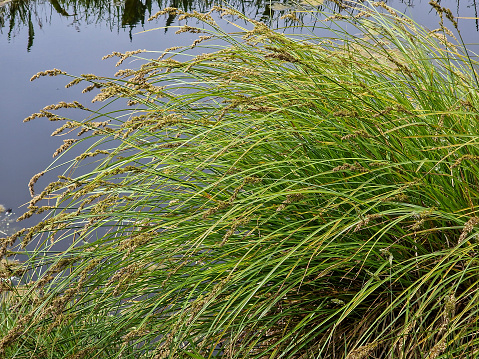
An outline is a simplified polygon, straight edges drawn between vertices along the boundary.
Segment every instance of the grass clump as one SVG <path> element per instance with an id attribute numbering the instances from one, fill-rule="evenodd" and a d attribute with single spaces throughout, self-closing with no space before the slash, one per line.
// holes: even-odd
<path id="1" fill-rule="evenodd" d="M 474 61 L 442 22 L 437 31 L 428 31 L 380 2 L 349 8 L 342 16 L 314 13 L 331 37 L 317 35 L 304 23 L 302 35 L 286 35 L 229 9 L 214 8 L 215 12 L 247 22 L 239 33 L 225 33 L 214 14 L 185 13 L 171 7 L 162 13 L 200 20 L 204 28 L 180 27 L 180 31 L 199 33 L 205 53 L 188 57 L 188 48 L 169 50 L 159 59 L 147 60 L 137 69 L 119 71 L 115 79 L 83 75 L 69 83 L 89 82 L 89 89 L 100 88 L 95 100 L 126 98 L 133 107 L 122 112 L 96 112 L 76 103 L 60 105 L 91 112 L 85 122 L 67 121 L 56 134 L 68 129 L 96 142 L 85 153 L 66 163 L 70 170 L 32 199 L 27 216 L 47 210 L 52 214 L 37 225 L 4 239 L 2 255 L 20 239 L 24 247 L 34 239 L 41 242 L 23 266 L 33 278 L 23 286 L 22 300 L 9 307 L 0 345 L 1 354 L 19 358 L 187 358 L 427 358 L 476 356 L 478 348 L 478 189 L 478 89 Z M 59 241 L 73 244 L 60 255 L 48 254 L 48 249 Z M 51 106 L 35 116 L 58 119 Z M 85 162 L 90 164 L 85 174 L 71 171 Z M 117 54 L 121 61 L 140 54 Z M 57 153 L 61 159 L 69 149 L 63 148 Z M 438 6 L 438 12 L 447 18 L 446 10 Z M 51 206 L 37 205 L 48 198 Z M 66 139 L 64 147 L 77 144 Z M 29 185 L 33 195 L 35 180 Z"/>

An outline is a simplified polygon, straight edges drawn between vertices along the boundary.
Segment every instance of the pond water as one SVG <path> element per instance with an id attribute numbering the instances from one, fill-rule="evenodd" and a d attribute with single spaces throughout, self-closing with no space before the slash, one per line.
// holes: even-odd
<path id="1" fill-rule="evenodd" d="M 30 200 L 27 184 L 33 175 L 45 169 L 52 161 L 52 154 L 62 143 L 62 137 L 49 137 L 59 124 L 40 119 L 23 124 L 23 119 L 47 105 L 64 101 L 78 100 L 86 105 L 91 99 L 90 95 L 82 95 L 80 87 L 65 89 L 66 77 L 42 78 L 33 82 L 28 81 L 33 74 L 47 69 L 58 68 L 73 74 L 93 73 L 110 77 L 116 71 L 113 59 L 101 61 L 103 56 L 114 51 L 124 52 L 138 49 L 161 50 L 171 46 L 190 44 L 197 35 L 191 34 L 174 35 L 174 31 L 163 29 L 169 25 L 177 25 L 176 19 L 171 17 L 161 17 L 152 22 L 146 20 L 163 7 L 172 6 L 187 10 L 206 11 L 213 5 L 222 1 L 192 0 L 38 0 L 0 0 L 0 203 L 20 216 L 26 209 L 22 205 Z M 466 43 L 479 43 L 478 9 L 475 0 L 444 0 L 440 5 L 451 8 L 455 16 L 460 16 L 459 25 Z M 261 0 L 247 1 L 231 0 L 229 4 L 257 19 L 278 26 L 277 19 L 293 6 L 293 2 Z M 436 28 L 438 20 L 427 1 L 411 1 L 407 3 L 390 1 L 389 4 L 431 29 Z M 42 179 L 37 183 L 37 189 L 43 188 L 48 178 Z M 22 224 L 30 225 L 36 218 Z M 155 28 L 162 28 L 154 31 L 147 31 Z"/>

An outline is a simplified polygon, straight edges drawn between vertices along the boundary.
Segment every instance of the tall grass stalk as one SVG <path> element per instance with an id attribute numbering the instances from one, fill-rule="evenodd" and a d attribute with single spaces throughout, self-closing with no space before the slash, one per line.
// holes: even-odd
<path id="1" fill-rule="evenodd" d="M 41 243 L 23 265 L 22 295 L 4 307 L 0 353 L 6 357 L 65 358 L 405 358 L 476 357 L 478 352 L 479 284 L 478 240 L 479 154 L 477 63 L 441 21 L 439 30 L 430 32 L 382 3 L 370 3 L 345 9 L 342 15 L 314 13 L 323 28 L 331 30 L 328 38 L 298 21 L 303 35 L 286 35 L 287 29 L 274 30 L 231 9 L 215 8 L 210 14 L 186 13 L 170 8 L 162 12 L 201 21 L 201 27 L 180 27 L 180 31 L 200 32 L 204 54 L 196 56 L 187 48 L 168 50 L 161 59 L 147 60 L 135 70 L 120 70 L 115 79 L 84 75 L 71 79 L 100 89 L 96 100 L 127 99 L 132 106 L 121 112 L 95 112 L 77 103 L 49 106 L 36 116 L 56 119 L 53 110 L 65 107 L 80 108 L 90 114 L 84 123 L 66 119 L 62 131 L 81 131 L 81 141 L 96 141 L 88 151 L 67 162 L 68 170 L 33 199 L 27 216 L 47 210 L 52 214 L 36 226 L 3 239 L 2 256 L 12 255 L 16 244 Z M 61 255 L 49 254 L 48 249 L 57 242 L 72 243 Z M 237 25 L 238 32 L 232 34 L 221 29 L 224 18 Z M 77 144 L 67 140 L 59 155 L 63 160 L 71 152 L 65 147 Z M 445 8 L 435 6 L 441 17 L 454 21 Z M 85 173 L 72 171 L 86 163 L 95 167 Z M 57 69 L 36 76 L 65 74 Z M 141 59 L 141 53 L 117 55 Z M 40 205 L 48 199 L 53 208 Z M 298 20 L 293 12 L 287 18 Z"/>

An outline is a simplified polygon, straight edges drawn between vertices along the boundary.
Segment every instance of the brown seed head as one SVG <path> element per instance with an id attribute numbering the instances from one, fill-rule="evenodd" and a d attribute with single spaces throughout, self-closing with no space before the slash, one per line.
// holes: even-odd
<path id="1" fill-rule="evenodd" d="M 58 69 L 54 68 L 53 70 L 49 70 L 37 73 L 30 78 L 30 81 L 33 81 L 38 78 L 44 76 L 56 76 L 60 74 L 62 74 L 66 75 L 66 72 L 62 71 Z"/>
<path id="2" fill-rule="evenodd" d="M 34 185 L 38 180 L 41 177 L 47 172 L 45 171 L 41 171 L 43 172 L 38 173 L 31 178 L 28 185 L 29 190 L 32 198 L 34 197 Z"/>

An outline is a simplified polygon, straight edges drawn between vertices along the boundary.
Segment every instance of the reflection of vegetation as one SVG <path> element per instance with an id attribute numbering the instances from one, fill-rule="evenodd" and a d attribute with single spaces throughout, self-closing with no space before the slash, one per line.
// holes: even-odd
<path id="1" fill-rule="evenodd" d="M 0 7 L 0 32 L 7 28 L 9 37 L 16 36 L 24 27 L 28 27 L 28 48 L 32 47 L 34 35 L 34 24 L 41 28 L 51 20 L 52 13 L 56 13 L 61 16 L 71 19 L 70 25 L 79 29 L 79 25 L 83 23 L 92 24 L 101 23 L 107 26 L 111 29 L 128 26 L 133 27 L 139 23 L 143 23 L 148 9 L 151 11 L 151 0 L 146 0 L 146 6 L 139 0 L 129 0 L 124 4 L 114 4 L 110 1 L 104 0 L 96 0 L 92 1 L 88 0 L 51 0 L 47 2 L 43 0 L 34 1 L 28 0 L 14 0 Z M 159 0 L 157 5 L 161 5 L 161 0 Z"/>
<path id="2" fill-rule="evenodd" d="M 48 2 L 44 0 L 13 0 L 0 5 L 0 31 L 3 32 L 4 28 L 8 28 L 8 37 L 14 36 L 24 27 L 28 27 L 28 49 L 32 47 L 34 36 L 34 22 L 41 28 L 45 22 L 49 22 L 52 12 L 71 19 L 71 25 L 77 27 L 83 23 L 100 23 L 105 24 L 111 29 L 115 29 L 127 27 L 131 29 L 140 24 L 143 25 L 148 17 L 161 8 L 168 7 L 176 7 L 186 11 L 196 10 L 203 11 L 216 4 L 223 3 L 219 0 L 129 0 L 113 2 L 109 0 L 52 0 Z M 261 16 L 266 19 L 274 12 L 265 0 L 236 0 L 228 3 L 253 17 Z M 175 18 L 174 16 L 169 16 L 166 21 L 166 25 L 171 25 Z"/>
<path id="3" fill-rule="evenodd" d="M 35 182 L 47 172 L 38 173 L 30 182 L 32 198 L 25 217 L 51 210 L 49 218 L 2 241 L 0 259 L 19 239 L 25 247 L 31 240 L 41 242 L 22 267 L 38 273 L 37 278 L 23 278 L 23 295 L 0 319 L 0 355 L 9 358 L 143 358 L 153 359 L 214 358 L 356 359 L 377 358 L 413 359 L 466 358 L 479 350 L 479 179 L 478 80 L 474 62 L 442 22 L 439 31 L 430 32 L 378 1 L 376 7 L 364 7 L 348 16 L 317 14 L 324 31 L 332 27 L 330 39 L 309 34 L 288 36 L 252 19 L 244 32 L 225 33 L 209 14 L 185 14 L 174 8 L 166 12 L 199 20 L 207 29 L 183 26 L 181 30 L 201 34 L 196 43 L 205 53 L 190 53 L 190 47 L 169 49 L 162 58 L 147 60 L 134 70 L 121 69 L 114 79 L 87 75 L 72 78 L 71 85 L 87 82 L 90 89 L 100 88 L 95 100 L 128 99 L 133 107 L 101 114 L 74 102 L 50 105 L 28 118 L 43 117 L 64 121 L 55 134 L 80 131 L 73 139 L 65 139 L 57 155 L 79 140 L 93 145 L 86 152 L 65 163 L 67 170 L 34 196 Z M 86 111 L 87 120 L 80 122 L 55 116 L 55 111 L 67 108 Z M 353 22 L 355 35 L 334 26 L 336 20 Z M 71 245 L 58 256 L 49 251 L 57 241 Z M 234 10 L 215 9 L 233 19 L 246 19 Z M 89 174 L 74 173 L 86 163 L 96 165 Z M 436 10 L 456 24 L 449 12 L 434 3 Z M 59 70 L 49 70 L 33 77 L 64 74 Z M 122 60 L 139 53 L 113 54 Z M 299 25 L 296 13 L 285 15 Z"/>
<path id="4" fill-rule="evenodd" d="M 79 25 L 83 23 L 101 23 L 107 25 L 111 30 L 115 29 L 129 27 L 131 37 L 131 29 L 138 25 L 143 25 L 148 17 L 160 8 L 173 7 L 188 11 L 204 11 L 215 5 L 224 3 L 220 0 L 117 0 L 113 1 L 107 0 L 49 0 L 14 0 L 6 2 L 2 6 L 0 1 L 0 32 L 7 28 L 9 37 L 13 36 L 24 27 L 28 27 L 28 49 L 32 47 L 34 36 L 34 23 L 41 28 L 45 22 L 49 21 L 52 12 L 71 19 L 71 25 L 79 29 Z M 294 8 L 296 4 L 305 5 L 308 0 L 298 1 L 280 0 L 272 2 L 265 0 L 235 0 L 227 2 L 233 7 L 253 18 L 268 22 L 272 20 L 274 15 L 282 15 L 288 10 Z M 166 26 L 171 25 L 176 17 L 171 15 L 166 18 Z M 337 1 L 332 1 L 328 4 L 334 9 L 338 8 Z M 323 1 L 314 0 L 308 2 L 315 5 L 321 5 Z"/>

